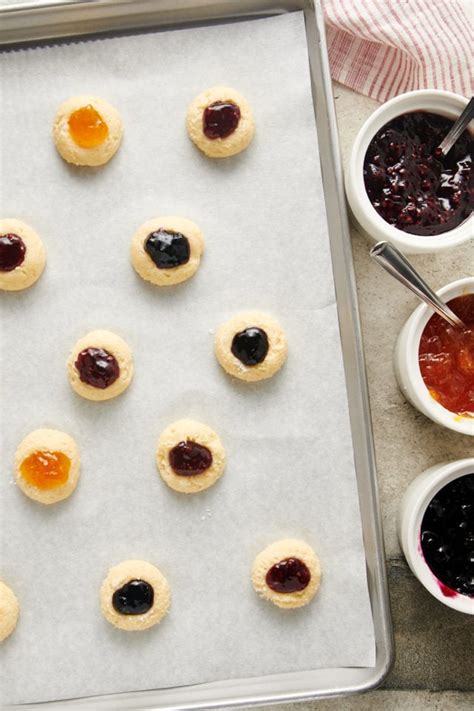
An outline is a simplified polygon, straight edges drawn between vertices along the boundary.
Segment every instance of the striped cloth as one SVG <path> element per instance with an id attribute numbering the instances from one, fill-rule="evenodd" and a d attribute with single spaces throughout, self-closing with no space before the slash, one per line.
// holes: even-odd
<path id="1" fill-rule="evenodd" d="M 331 74 L 333 78 L 357 91 L 380 101 L 410 90 L 425 88 L 444 89 L 468 96 L 473 93 L 472 74 L 473 44 L 472 21 L 474 0 L 404 0 L 322 0 L 325 16 Z"/>

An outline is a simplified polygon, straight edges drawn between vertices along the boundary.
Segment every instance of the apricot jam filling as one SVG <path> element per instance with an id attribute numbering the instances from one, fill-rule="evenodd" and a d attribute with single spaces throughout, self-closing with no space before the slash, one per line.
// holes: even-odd
<path id="1" fill-rule="evenodd" d="M 419 349 L 419 361 L 420 371 L 425 384 L 433 398 L 449 411 L 465 417 L 474 417 L 474 293 L 467 293 L 450 300 L 447 304 L 465 324 L 465 328 L 455 328 L 437 314 L 433 314 L 422 333 Z"/>
<path id="2" fill-rule="evenodd" d="M 109 131 L 107 125 L 101 116 L 89 103 L 87 106 L 82 107 L 71 113 L 68 122 L 70 134 L 76 144 L 81 147 L 86 148 L 93 148 L 102 144 L 107 138 Z"/>
<path id="3" fill-rule="evenodd" d="M 71 461 L 63 452 L 57 451 L 35 451 L 23 460 L 20 466 L 20 471 L 24 480 L 30 484 L 40 489 L 46 490 L 55 488 L 61 486 L 67 482 L 71 465 Z"/>

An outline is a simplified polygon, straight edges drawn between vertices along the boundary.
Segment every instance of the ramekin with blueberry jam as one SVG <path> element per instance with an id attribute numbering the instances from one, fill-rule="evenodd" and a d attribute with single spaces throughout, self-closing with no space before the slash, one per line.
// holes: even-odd
<path id="1" fill-rule="evenodd" d="M 469 614 L 474 614 L 474 458 L 435 465 L 416 477 L 407 489 L 399 507 L 398 533 L 401 546 L 411 570 L 428 591 L 442 603 L 456 610 Z"/>

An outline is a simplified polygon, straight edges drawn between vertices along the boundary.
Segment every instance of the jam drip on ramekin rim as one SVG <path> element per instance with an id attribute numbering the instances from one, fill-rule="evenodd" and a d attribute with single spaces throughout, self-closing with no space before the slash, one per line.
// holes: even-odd
<path id="1" fill-rule="evenodd" d="M 472 170 L 473 137 L 466 129 L 445 157 L 435 150 L 455 122 L 447 118 L 429 112 L 419 111 L 400 115 L 390 121 L 378 131 L 370 143 L 365 156 L 363 170 L 365 187 L 370 201 L 375 209 L 384 220 L 398 229 L 411 234 L 430 236 L 444 233 L 455 228 L 471 215 L 474 196 L 474 176 Z"/>

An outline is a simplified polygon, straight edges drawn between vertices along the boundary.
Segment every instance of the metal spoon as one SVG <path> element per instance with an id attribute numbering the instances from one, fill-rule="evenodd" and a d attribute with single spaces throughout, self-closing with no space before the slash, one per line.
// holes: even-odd
<path id="1" fill-rule="evenodd" d="M 399 281 L 407 287 L 423 301 L 433 308 L 436 312 L 454 327 L 459 328 L 465 328 L 465 324 L 437 295 L 426 283 L 400 251 L 390 243 L 385 241 L 380 241 L 370 251 L 370 256 L 382 266 L 387 271 Z"/>
<path id="2" fill-rule="evenodd" d="M 461 135 L 469 123 L 474 117 L 474 96 L 470 100 L 463 111 L 437 149 L 437 152 L 441 152 L 442 156 L 446 156 L 454 144 Z"/>

